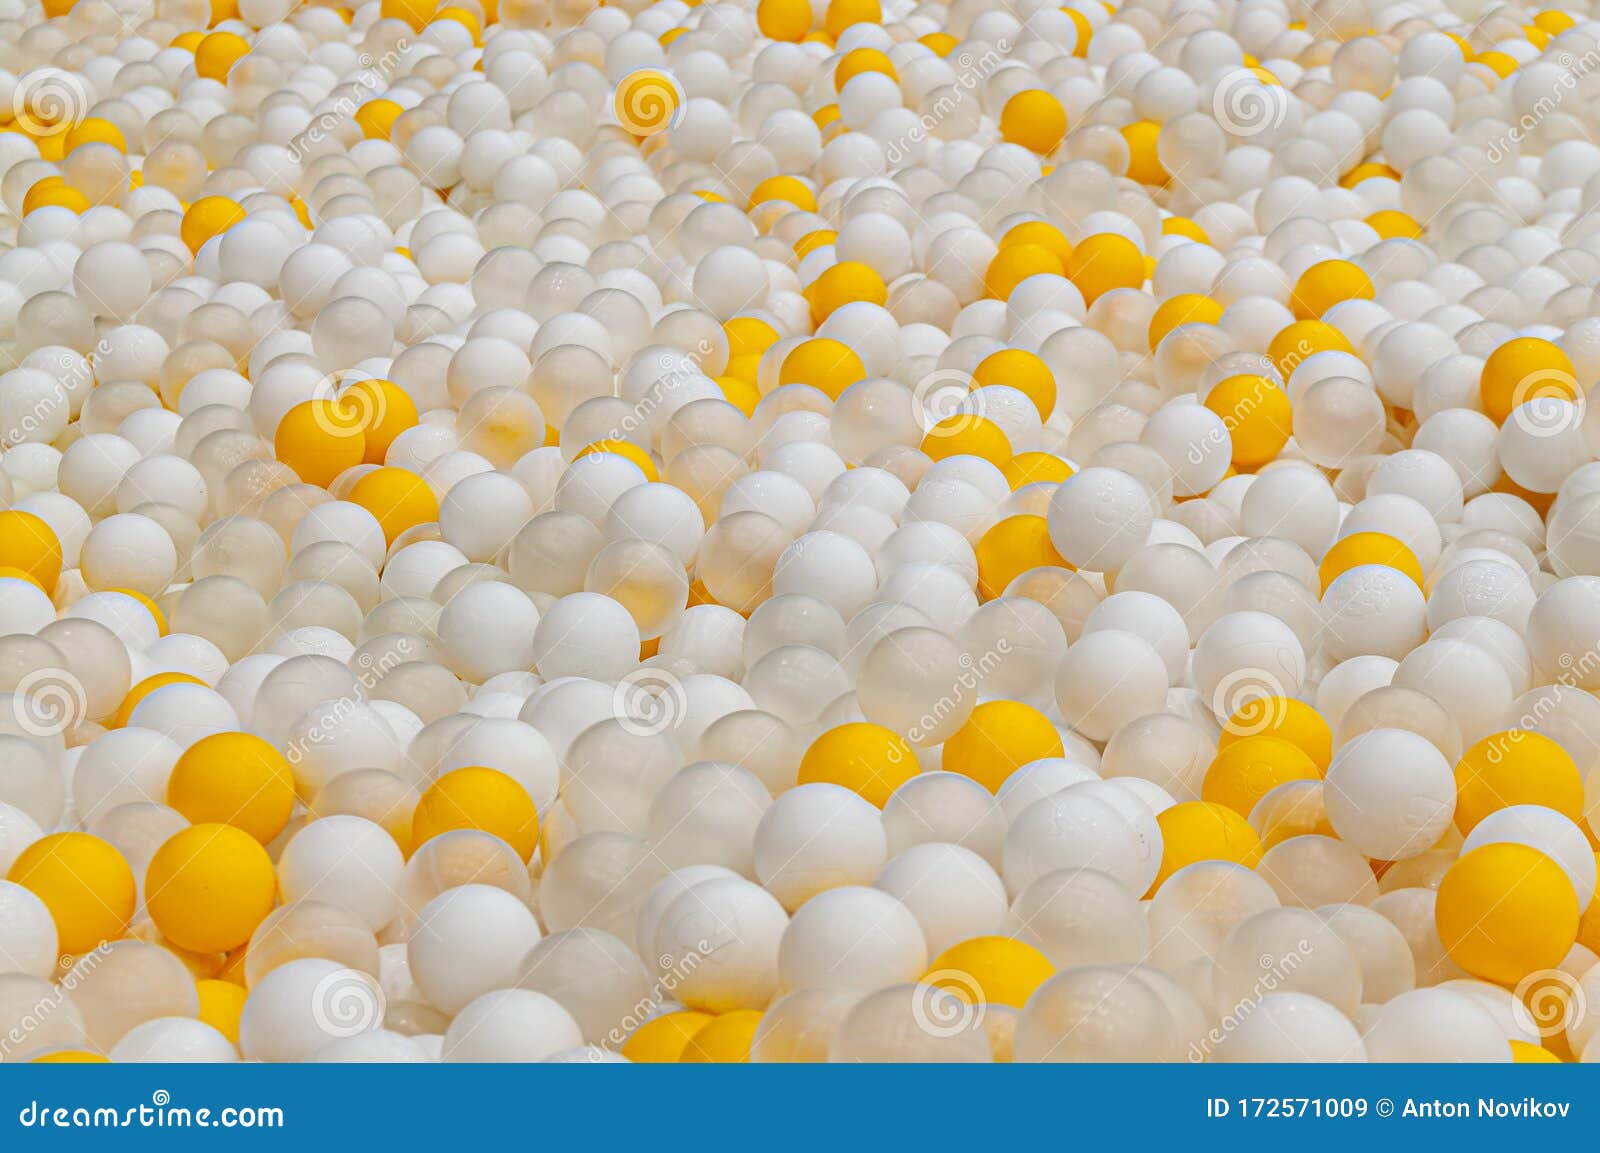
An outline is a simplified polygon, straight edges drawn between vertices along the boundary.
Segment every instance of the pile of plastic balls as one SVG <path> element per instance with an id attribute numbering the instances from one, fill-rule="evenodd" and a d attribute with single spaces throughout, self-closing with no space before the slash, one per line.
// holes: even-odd
<path id="1" fill-rule="evenodd" d="M 1600 26 L 1586 5 L 1541 11 L 1491 0 L 471 0 L 0 0 L 0 1058 L 9 1061 L 1600 1061 L 1600 412 Z"/>

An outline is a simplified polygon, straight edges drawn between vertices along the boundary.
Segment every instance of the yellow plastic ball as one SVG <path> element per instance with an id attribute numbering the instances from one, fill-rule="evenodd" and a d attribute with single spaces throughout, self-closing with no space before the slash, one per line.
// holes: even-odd
<path id="1" fill-rule="evenodd" d="M 1028 452 L 1015 455 L 1002 468 L 1002 473 L 1013 491 L 1031 483 L 1047 483 L 1058 484 L 1073 475 L 1072 467 L 1062 458 L 1046 452 Z"/>
<path id="2" fill-rule="evenodd" d="M 711 1014 L 687 1010 L 682 1010 L 656 1016 L 638 1027 L 623 1044 L 620 1053 L 630 1061 L 636 1063 L 678 1063 L 689 1043 L 698 1031 L 716 1019 Z"/>
<path id="3" fill-rule="evenodd" d="M 1057 394 L 1054 374 L 1044 360 L 1035 353 L 1016 348 L 1005 348 L 992 353 L 981 361 L 973 371 L 973 388 L 980 388 L 995 385 L 1003 385 L 1015 388 L 1027 395 L 1043 420 L 1048 420 L 1055 408 Z"/>
<path id="4" fill-rule="evenodd" d="M 134 875 L 126 860 L 110 843 L 87 833 L 65 832 L 45 836 L 24 849 L 15 859 L 6 878 L 34 893 L 48 908 L 57 929 L 58 947 L 62 955 L 80 956 L 91 951 L 104 941 L 120 939 L 126 932 L 135 912 L 137 894 Z"/>
<path id="5" fill-rule="evenodd" d="M 735 316 L 722 326 L 729 344 L 730 363 L 735 358 L 753 356 L 758 357 L 780 339 L 780 334 L 768 323 L 758 317 L 748 316 Z"/>
<path id="6" fill-rule="evenodd" d="M 1528 1042 L 1517 1039 L 1511 1039 L 1509 1043 L 1511 1048 L 1513 1063 L 1549 1063 L 1562 1064 L 1561 1059 L 1544 1047 Z"/>
<path id="7" fill-rule="evenodd" d="M 1088 237 L 1074 248 L 1067 265 L 1067 275 L 1083 296 L 1086 304 L 1091 305 L 1103 294 L 1116 288 L 1138 288 L 1144 283 L 1147 275 L 1145 258 L 1135 244 L 1120 234 L 1100 233 Z"/>
<path id="8" fill-rule="evenodd" d="M 877 72 L 897 80 L 897 76 L 893 63 L 887 54 L 877 49 L 863 47 L 854 49 L 846 53 L 835 67 L 834 76 L 834 87 L 836 92 L 841 91 L 850 79 L 867 72 Z"/>
<path id="9" fill-rule="evenodd" d="M 35 183 L 24 196 L 23 209 L 24 216 L 40 208 L 49 207 L 64 207 L 79 215 L 87 211 L 92 206 L 82 191 L 66 184 L 60 177 L 48 177 Z"/>
<path id="10" fill-rule="evenodd" d="M 647 451 L 630 441 L 624 439 L 606 438 L 587 445 L 577 453 L 575 459 L 599 453 L 604 453 L 619 456 L 629 461 L 639 468 L 649 482 L 656 483 L 659 479 L 659 472 L 653 459 Z"/>
<path id="11" fill-rule="evenodd" d="M 1317 764 L 1297 746 L 1273 736 L 1258 736 L 1245 737 L 1219 749 L 1204 778 L 1201 790 L 1202 801 L 1226 806 L 1246 819 L 1263 796 L 1279 786 L 1293 781 L 1318 780 L 1321 775 Z"/>
<path id="12" fill-rule="evenodd" d="M 974 455 L 1001 467 L 1012 458 L 1012 452 L 1009 440 L 998 425 L 981 417 L 964 413 L 957 413 L 943 419 L 927 431 L 919 447 L 924 454 L 936 461 L 959 455 Z"/>
<path id="13" fill-rule="evenodd" d="M 1576 940 L 1580 911 L 1568 876 L 1553 859 L 1533 848 L 1519 843 L 1494 843 L 1466 852 L 1447 870 L 1438 887 L 1434 914 L 1439 937 L 1450 959 L 1474 976 L 1509 986 L 1539 970 L 1557 968 Z"/>
<path id="14" fill-rule="evenodd" d="M 180 227 L 180 237 L 191 252 L 196 253 L 210 239 L 225 232 L 234 225 L 245 219 L 246 213 L 240 205 L 228 197 L 214 195 L 202 197 L 191 204 L 184 213 Z"/>
<path id="15" fill-rule="evenodd" d="M 1065 265 L 1073 247 L 1064 232 L 1056 226 L 1041 220 L 1028 220 L 1013 226 L 1004 235 L 998 244 L 1001 249 L 1022 245 L 1038 245 L 1051 251 Z"/>
<path id="16" fill-rule="evenodd" d="M 1161 129 L 1157 123 L 1150 121 L 1137 121 L 1123 127 L 1121 133 L 1129 150 L 1130 158 L 1126 174 L 1129 179 L 1148 186 L 1158 186 L 1166 184 L 1170 177 L 1159 157 L 1157 145 Z"/>
<path id="17" fill-rule="evenodd" d="M 228 75 L 235 63 L 250 51 L 250 44 L 241 36 L 230 32 L 221 31 L 209 33 L 200 43 L 195 52 L 195 68 L 199 76 L 225 83 Z"/>
<path id="18" fill-rule="evenodd" d="M 474 45 L 482 45 L 482 27 L 476 15 L 467 9 L 455 6 L 448 6 L 439 9 L 433 16 L 430 22 L 444 20 L 453 21 L 463 26 L 471 33 Z"/>
<path id="19" fill-rule="evenodd" d="M 1456 43 L 1462 55 L 1463 60 L 1470 63 L 1478 57 L 1476 51 L 1466 39 L 1457 33 L 1445 30 L 1444 34 Z"/>
<path id="20" fill-rule="evenodd" d="M 297 404 L 285 414 L 279 424 L 274 437 L 275 457 L 295 471 L 303 482 L 327 488 L 346 470 L 362 463 L 365 455 L 365 437 L 357 411 L 334 400 L 312 399 Z"/>
<path id="21" fill-rule="evenodd" d="M 884 20 L 880 0 L 830 0 L 825 10 L 824 30 L 830 40 L 837 41 L 842 33 L 851 26 L 858 23 L 879 24 Z"/>
<path id="22" fill-rule="evenodd" d="M 814 212 L 816 208 L 815 194 L 805 182 L 795 176 L 777 175 L 761 181 L 751 193 L 750 207 L 773 201 L 782 201 L 808 212 Z"/>
<path id="23" fill-rule="evenodd" d="M 1312 355 L 1325 351 L 1355 352 L 1348 340 L 1340 330 L 1319 320 L 1297 320 L 1279 331 L 1268 345 L 1267 353 L 1282 378 L 1287 381 L 1297 367 Z"/>
<path id="24" fill-rule="evenodd" d="M 199 953 L 220 953 L 243 945 L 276 904 L 277 882 L 274 865 L 260 841 L 245 831 L 224 823 L 195 824 L 171 836 L 155 853 L 145 874 L 145 905 L 158 930 L 180 947 Z"/>
<path id="25" fill-rule="evenodd" d="M 807 233 L 794 243 L 793 248 L 797 260 L 802 260 L 813 251 L 819 248 L 834 244 L 837 238 L 837 231 L 829 229 L 819 229 Z"/>
<path id="26" fill-rule="evenodd" d="M 1051 249 L 1039 244 L 1018 244 L 1000 249 L 992 259 L 985 273 L 985 291 L 990 298 L 1007 300 L 1017 285 L 1027 278 L 1037 275 L 1064 275 L 1065 269 L 1061 261 Z"/>
<path id="27" fill-rule="evenodd" d="M 747 380 L 731 376 L 717 378 L 716 382 L 727 400 L 738 408 L 748 417 L 753 415 L 762 398 L 759 389 L 754 383 Z"/>
<path id="28" fill-rule="evenodd" d="M 1353 188 L 1367 179 L 1389 179 L 1398 182 L 1401 174 L 1389 165 L 1379 162 L 1367 162 L 1355 166 L 1341 178 L 1340 183 L 1343 188 Z"/>
<path id="29" fill-rule="evenodd" d="M 1082 12 L 1074 8 L 1067 7 L 1062 9 L 1072 22 L 1076 32 L 1076 40 L 1073 51 L 1074 56 L 1081 59 L 1086 58 L 1089 45 L 1095 28 L 1089 18 Z"/>
<path id="30" fill-rule="evenodd" d="M 1583 819 L 1584 799 L 1583 776 L 1571 756 L 1558 742 L 1531 730 L 1509 729 L 1486 736 L 1467 749 L 1455 767 L 1457 798 L 1454 819 L 1457 827 L 1465 836 L 1487 815 L 1513 805 L 1539 805 L 1555 810 L 1577 823 Z"/>
<path id="31" fill-rule="evenodd" d="M 1210 241 L 1209 235 L 1203 227 L 1186 217 L 1170 216 L 1162 220 L 1161 231 L 1162 235 L 1172 235 L 1181 236 L 1195 241 L 1199 243 L 1209 245 Z"/>
<path id="32" fill-rule="evenodd" d="M 394 123 L 404 111 L 403 107 L 394 101 L 384 98 L 376 98 L 361 105 L 354 114 L 355 123 L 361 128 L 364 138 L 388 140 Z"/>
<path id="33" fill-rule="evenodd" d="M 1575 401 L 1581 393 L 1572 361 L 1560 347 L 1540 338 L 1523 337 L 1510 340 L 1496 347 L 1486 359 L 1480 373 L 1480 394 L 1483 411 L 1497 424 L 1502 424 L 1516 408 L 1529 401 L 1555 399 Z"/>
<path id="34" fill-rule="evenodd" d="M 97 143 L 106 144 L 125 154 L 127 150 L 126 142 L 120 129 L 112 122 L 103 118 L 90 116 L 84 119 L 68 130 L 64 146 L 65 152 L 69 154 L 78 147 L 86 144 Z"/>
<path id="35" fill-rule="evenodd" d="M 203 685 L 203 681 L 190 674 L 178 672 L 167 672 L 152 675 L 132 686 L 115 712 L 107 723 L 107 728 L 116 728 L 125 726 L 134 710 L 143 699 L 156 690 L 171 684 L 183 683 Z"/>
<path id="36" fill-rule="evenodd" d="M 810 384 L 835 400 L 850 386 L 866 378 L 867 373 L 859 356 L 847 344 L 828 338 L 811 338 L 799 344 L 786 355 L 780 368 L 779 377 L 780 386 L 796 383 Z"/>
<path id="37" fill-rule="evenodd" d="M 16 128 L 33 141 L 42 159 L 52 162 L 58 162 L 64 159 L 65 132 L 57 125 L 42 125 L 37 125 L 37 130 L 31 131 L 27 128 Z"/>
<path id="38" fill-rule="evenodd" d="M 1326 772 L 1332 757 L 1332 734 L 1328 723 L 1314 707 L 1295 698 L 1284 696 L 1264 696 L 1252 699 L 1239 707 L 1224 725 L 1219 741 L 1219 752 L 1235 744 L 1256 736 L 1269 736 L 1287 742 L 1300 750 L 1315 764 L 1320 774 Z"/>
<path id="39" fill-rule="evenodd" d="M 981 936 L 956 943 L 934 958 L 922 979 L 923 983 L 948 990 L 959 998 L 978 1005 L 996 1004 L 1021 1009 L 1036 989 L 1055 974 L 1055 967 L 1040 950 L 1018 939 L 1001 936 Z"/>
<path id="40" fill-rule="evenodd" d="M 1223 306 L 1211 297 L 1196 293 L 1184 293 L 1172 297 L 1162 302 L 1152 315 L 1147 330 L 1147 344 L 1153 352 L 1173 329 L 1186 324 L 1200 324 L 1215 325 L 1219 323 L 1224 311 Z"/>
<path id="41" fill-rule="evenodd" d="M 287 760 L 272 744 L 252 734 L 243 732 L 220 732 L 199 739 L 181 754 L 174 766 L 167 785 L 167 803 L 194 824 L 222 823 L 241 829 L 265 845 L 283 831 L 293 813 L 295 798 L 294 778 Z"/>
<path id="42" fill-rule="evenodd" d="M 393 441 L 403 432 L 419 423 L 419 413 L 409 393 L 394 382 L 378 378 L 368 378 L 353 383 L 339 395 L 338 402 L 348 410 L 355 410 L 365 438 L 364 464 L 382 464 Z"/>
<path id="43" fill-rule="evenodd" d="M 64 561 L 59 537 L 48 523 L 39 516 L 21 510 L 10 509 L 0 511 L 0 566 L 20 570 L 48 593 L 54 593 Z"/>
<path id="44" fill-rule="evenodd" d="M 1044 89 L 1026 89 L 1011 96 L 1002 108 L 999 127 L 1002 137 L 1006 142 L 1024 146 L 1041 155 L 1048 155 L 1054 152 L 1064 139 L 1067 128 L 1067 117 L 1064 107 L 1054 95 Z"/>
<path id="45" fill-rule="evenodd" d="M 454 770 L 439 778 L 422 795 L 412 817 L 412 843 L 419 847 L 438 834 L 459 829 L 475 829 L 491 833 L 510 845 L 524 861 L 529 860 L 538 844 L 539 822 L 534 803 L 523 786 L 513 778 L 492 768 L 473 766 Z"/>
<path id="46" fill-rule="evenodd" d="M 1393 568 L 1409 577 L 1421 588 L 1425 582 L 1420 564 L 1412 550 L 1394 537 L 1379 532 L 1361 532 L 1351 534 L 1337 541 L 1324 555 L 1319 567 L 1321 590 L 1325 593 L 1334 580 L 1348 570 L 1362 565 L 1377 564 Z"/>
<path id="47" fill-rule="evenodd" d="M 1361 267 L 1347 260 L 1332 259 L 1319 262 L 1303 272 L 1295 284 L 1289 304 L 1297 319 L 1319 318 L 1336 304 L 1349 299 L 1372 300 L 1376 294 L 1372 280 Z"/>
<path id="48" fill-rule="evenodd" d="M 1424 231 L 1420 224 L 1412 217 L 1406 213 L 1398 210 L 1389 209 L 1376 212 L 1365 218 L 1365 222 L 1377 232 L 1380 238 L 1387 239 L 1401 238 L 1408 239 L 1421 239 Z"/>
<path id="49" fill-rule="evenodd" d="M 1499 79 L 1504 79 L 1517 70 L 1519 64 L 1516 58 L 1507 53 L 1497 50 L 1490 50 L 1476 56 L 1475 61 L 1484 65 L 1491 69 Z"/>
<path id="50" fill-rule="evenodd" d="M 247 990 L 242 986 L 231 981 L 211 979 L 203 979 L 196 982 L 196 989 L 199 999 L 199 1010 L 198 1019 L 216 1029 L 237 1045 L 239 1022 L 247 996 Z"/>
<path id="51" fill-rule="evenodd" d="M 1575 20 L 1570 14 L 1557 10 L 1544 10 L 1534 16 L 1533 23 L 1550 36 L 1555 36 L 1575 26 Z"/>
<path id="52" fill-rule="evenodd" d="M 679 1059 L 681 1063 L 747 1063 L 754 1037 L 764 1015 L 758 1010 L 736 1010 L 716 1017 L 696 1030 L 683 1049 Z"/>
<path id="53" fill-rule="evenodd" d="M 1597 885 L 1596 892 L 1586 904 L 1580 921 L 1577 941 L 1594 952 L 1600 943 L 1600 851 L 1595 854 L 1597 870 Z M 1589 833 L 1591 841 L 1595 840 L 1586 823 L 1583 828 Z"/>
<path id="54" fill-rule="evenodd" d="M 420 31 L 429 21 L 437 7 L 439 0 L 380 0 L 380 15 L 387 19 L 398 19 L 406 22 L 416 31 Z"/>
<path id="55" fill-rule="evenodd" d="M 978 704 L 964 725 L 944 743 L 942 755 L 942 769 L 971 777 L 994 793 L 1017 768 L 1038 759 L 1062 756 L 1064 748 L 1060 733 L 1042 712 L 1024 703 L 1008 700 L 996 700 Z"/>
<path id="56" fill-rule="evenodd" d="M 1158 814 L 1157 821 L 1162 834 L 1162 862 L 1157 876 L 1146 896 L 1153 895 L 1172 874 L 1187 866 L 1201 861 L 1218 860 L 1233 862 L 1253 869 L 1260 860 L 1262 852 L 1260 839 L 1245 817 L 1226 805 L 1203 801 L 1177 803 Z"/>
<path id="57" fill-rule="evenodd" d="M 386 542 L 391 545 L 401 533 L 420 524 L 436 522 L 439 514 L 437 497 L 425 480 L 411 471 L 395 467 L 382 467 L 366 473 L 358 479 L 347 494 L 346 499 L 364 508 L 377 519 L 385 534 Z"/>
<path id="58" fill-rule="evenodd" d="M 1252 374 L 1241 374 L 1221 381 L 1206 396 L 1204 406 L 1221 418 L 1229 433 L 1234 467 L 1241 470 L 1252 470 L 1275 459 L 1291 437 L 1293 413 L 1291 403 L 1285 390 L 1266 377 Z"/>
<path id="59" fill-rule="evenodd" d="M 57 1050 L 30 1059 L 29 1063 L 38 1064 L 95 1064 L 110 1063 L 110 1059 L 103 1055 L 86 1050 L 70 1049 Z"/>
<path id="60" fill-rule="evenodd" d="M 0 578 L 21 580 L 44 591 L 41 585 L 28 573 L 16 568 L 7 566 L 0 566 Z"/>
<path id="61" fill-rule="evenodd" d="M 1017 576 L 1031 569 L 1044 566 L 1072 568 L 1051 543 L 1046 520 L 1043 516 L 1023 514 L 1005 518 L 986 531 L 975 548 L 979 573 L 978 592 L 986 601 L 999 597 Z"/>
<path id="62" fill-rule="evenodd" d="M 128 597 L 137 602 L 150 616 L 157 627 L 159 635 L 165 636 L 167 632 L 167 624 L 165 616 L 161 609 L 151 597 L 140 591 L 124 587 L 107 589 L 102 591 L 115 593 Z"/>
<path id="63" fill-rule="evenodd" d="M 745 355 L 731 356 L 724 371 L 727 376 L 753 384 L 758 380 L 762 353 Z"/>
<path id="64" fill-rule="evenodd" d="M 798 773 L 798 784 L 830 783 L 852 790 L 881 809 L 896 788 L 921 771 L 913 750 L 903 737 L 884 726 L 868 722 L 851 722 L 829 729 L 813 741 L 802 758 Z"/>
<path id="65" fill-rule="evenodd" d="M 870 266 L 859 262 L 846 261 L 835 264 L 824 271 L 806 288 L 804 295 L 810 306 L 813 323 L 819 325 L 837 309 L 849 303 L 866 302 L 882 306 L 888 302 L 887 288 L 881 276 Z"/>
<path id="66" fill-rule="evenodd" d="M 772 40 L 797 43 L 812 29 L 813 13 L 809 0 L 760 0 L 757 9 L 757 25 L 762 34 Z"/>

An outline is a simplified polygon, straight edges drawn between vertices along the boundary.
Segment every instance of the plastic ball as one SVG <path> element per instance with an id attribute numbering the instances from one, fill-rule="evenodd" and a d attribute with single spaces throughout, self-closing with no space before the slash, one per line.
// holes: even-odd
<path id="1" fill-rule="evenodd" d="M 195 824 L 165 842 L 150 861 L 145 878 L 146 906 L 154 922 L 170 940 L 187 949 L 203 953 L 225 952 L 245 943 L 276 902 L 276 877 L 272 862 L 258 840 L 247 832 L 225 824 Z"/>
<path id="2" fill-rule="evenodd" d="M 294 780 L 287 761 L 275 748 L 254 735 L 241 732 L 224 732 L 201 738 L 183 751 L 173 766 L 167 782 L 166 801 L 194 824 L 221 823 L 240 828 L 265 845 L 274 839 L 287 825 L 294 807 Z"/>
<path id="3" fill-rule="evenodd" d="M 1575 942 L 1580 906 L 1572 886 L 1559 864 L 1538 850 L 1512 841 L 1484 845 L 1464 853 L 1447 871 L 1439 886 L 1436 916 L 1440 940 L 1451 959 L 1471 974 L 1512 986 L 1532 972 L 1556 967 Z"/>
<path id="4" fill-rule="evenodd" d="M 483 994 L 512 985 L 517 980 L 524 957 L 541 939 L 537 921 L 518 899 L 498 887 L 471 884 L 449 889 L 423 907 L 406 946 L 409 973 L 428 1002 L 443 1013 L 455 1015 Z"/>
<path id="5" fill-rule="evenodd" d="M 17 855 L 7 872 L 7 879 L 34 893 L 48 908 L 57 930 L 59 946 L 63 954 L 77 956 L 87 953 L 103 941 L 121 938 L 136 910 L 134 875 L 123 857 L 107 842 L 84 833 L 68 832 L 40 838 Z"/>

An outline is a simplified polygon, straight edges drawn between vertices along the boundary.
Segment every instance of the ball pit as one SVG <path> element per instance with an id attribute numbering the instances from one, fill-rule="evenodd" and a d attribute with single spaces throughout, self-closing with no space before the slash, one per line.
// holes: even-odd
<path id="1" fill-rule="evenodd" d="M 1336 0 L 625 0 L 11 1 L 0 8 L 0 1060 L 149 1062 L 1600 1061 L 1600 704 L 1600 319 L 1600 126 L 1590 94 L 1600 23 L 1588 12 L 1483 0 L 1341 3 Z"/>

